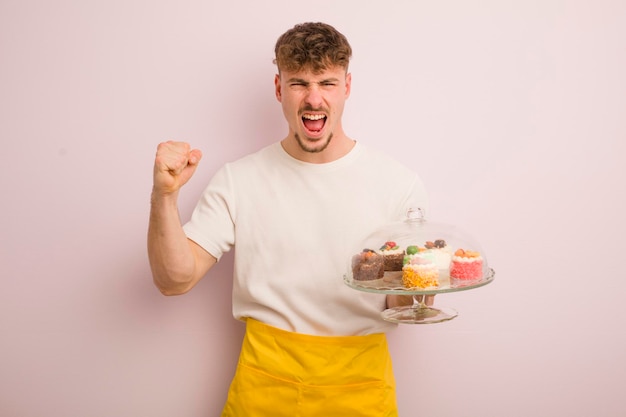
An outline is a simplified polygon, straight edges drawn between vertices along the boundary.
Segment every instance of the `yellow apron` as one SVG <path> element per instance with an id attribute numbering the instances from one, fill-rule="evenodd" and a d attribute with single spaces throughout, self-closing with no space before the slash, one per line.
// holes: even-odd
<path id="1" fill-rule="evenodd" d="M 334 337 L 316 336 L 290 332 L 273 327 L 252 319 L 247 319 L 246 332 L 236 373 L 232 382 L 222 417 L 310 417 L 314 416 L 335 417 L 394 417 L 398 415 L 396 401 L 394 376 L 385 334 Z"/>

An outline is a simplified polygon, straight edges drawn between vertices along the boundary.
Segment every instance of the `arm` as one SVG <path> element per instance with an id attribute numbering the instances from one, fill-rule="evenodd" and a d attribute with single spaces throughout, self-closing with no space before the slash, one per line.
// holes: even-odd
<path id="1" fill-rule="evenodd" d="M 184 293 L 190 290 L 216 262 L 215 258 L 186 237 L 180 221 L 177 204 L 178 193 L 180 189 L 192 176 L 202 155 L 199 150 L 190 150 L 189 144 L 171 141 L 159 144 L 155 160 L 153 185 L 148 233 L 148 254 L 154 282 L 160 291 L 166 295 L 176 295 Z"/>

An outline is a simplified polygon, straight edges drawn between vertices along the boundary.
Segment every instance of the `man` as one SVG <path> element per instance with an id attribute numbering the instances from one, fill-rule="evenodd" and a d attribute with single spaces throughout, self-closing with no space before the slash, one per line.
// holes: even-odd
<path id="1" fill-rule="evenodd" d="M 331 26 L 321 23 L 304 23 L 289 30 L 278 39 L 274 52 L 278 73 L 274 80 L 276 98 L 281 104 L 288 127 L 287 137 L 257 152 L 225 165 L 217 172 L 202 195 L 189 222 L 182 226 L 178 216 L 177 196 L 181 187 L 191 178 L 201 158 L 201 152 L 180 141 L 159 144 L 156 156 L 147 249 L 156 286 L 167 296 L 188 292 L 227 251 L 236 246 L 233 288 L 233 316 L 246 322 L 246 332 L 237 369 L 222 416 L 397 416 L 393 373 L 384 333 L 395 326 L 381 319 L 380 312 L 390 306 L 406 303 L 406 299 L 356 291 L 343 284 L 342 276 L 363 237 L 386 223 L 403 219 L 410 207 L 426 207 L 427 201 L 421 181 L 413 172 L 393 160 L 347 137 L 342 125 L 343 108 L 352 88 L 348 66 L 352 51 L 347 39 Z"/>

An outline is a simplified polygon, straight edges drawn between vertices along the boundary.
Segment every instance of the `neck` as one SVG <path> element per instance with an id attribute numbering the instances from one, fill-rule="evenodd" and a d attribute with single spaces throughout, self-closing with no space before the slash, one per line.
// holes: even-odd
<path id="1" fill-rule="evenodd" d="M 320 164 L 332 162 L 341 158 L 349 153 L 353 148 L 355 144 L 355 141 L 342 134 L 334 136 L 326 148 L 318 152 L 307 151 L 302 148 L 293 133 L 289 133 L 291 134 L 281 141 L 282 148 L 292 157 L 301 161 L 309 163 Z"/>

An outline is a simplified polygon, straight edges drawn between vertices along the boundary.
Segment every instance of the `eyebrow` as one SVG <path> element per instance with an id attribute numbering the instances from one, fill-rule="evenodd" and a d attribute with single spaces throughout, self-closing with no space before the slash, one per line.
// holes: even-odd
<path id="1" fill-rule="evenodd" d="M 294 78 L 287 79 L 287 83 L 294 83 L 311 84 L 311 82 L 300 78 Z M 324 79 L 317 82 L 315 82 L 319 84 L 331 82 L 339 82 L 339 78 L 332 78 Z"/>

